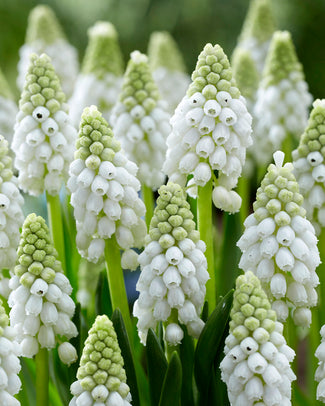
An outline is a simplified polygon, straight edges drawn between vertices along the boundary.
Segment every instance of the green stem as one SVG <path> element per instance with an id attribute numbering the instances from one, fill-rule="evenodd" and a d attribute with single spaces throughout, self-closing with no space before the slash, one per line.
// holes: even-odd
<path id="1" fill-rule="evenodd" d="M 58 253 L 59 259 L 62 265 L 63 271 L 66 272 L 67 268 L 66 269 L 65 249 L 64 240 L 63 223 L 62 218 L 61 207 L 59 195 L 52 196 L 46 193 L 48 216 L 51 234 L 54 246 Z"/>
<path id="2" fill-rule="evenodd" d="M 145 218 L 148 231 L 149 229 L 150 223 L 153 216 L 154 210 L 154 198 L 152 189 L 144 184 L 142 184 L 142 197 L 146 207 L 146 213 Z"/>
<path id="3" fill-rule="evenodd" d="M 36 369 L 36 406 L 43 406 L 49 404 L 49 375 L 48 354 L 48 350 L 45 348 L 41 348 L 35 357 Z"/>
<path id="4" fill-rule="evenodd" d="M 320 332 L 319 315 L 320 314 L 319 309 L 313 309 L 312 314 L 312 323 L 310 328 L 309 335 L 307 338 L 307 344 L 306 349 L 307 357 L 306 380 L 307 391 L 306 392 L 314 397 L 316 393 L 317 383 L 314 378 L 314 376 L 317 366 L 318 361 L 315 356 L 315 352 L 321 340 Z"/>
<path id="5" fill-rule="evenodd" d="M 212 312 L 216 306 L 216 280 L 214 258 L 213 244 L 212 211 L 212 179 L 206 185 L 202 187 L 198 187 L 197 213 L 198 225 L 198 229 L 200 233 L 200 237 L 206 244 L 206 250 L 205 255 L 207 259 L 208 271 L 210 276 L 210 280 L 206 283 L 207 292 L 206 297 L 208 301 L 209 305 L 209 312 Z"/>
<path id="6" fill-rule="evenodd" d="M 242 199 L 242 204 L 240 210 L 240 216 L 241 224 L 243 224 L 245 220 L 248 216 L 249 215 L 250 203 L 250 180 L 249 178 L 245 176 L 241 176 L 238 181 L 237 192 L 239 194 Z"/>
<path id="7" fill-rule="evenodd" d="M 287 133 L 286 136 L 283 141 L 282 144 L 281 148 L 284 153 L 285 153 L 285 157 L 284 162 L 291 162 L 292 160 L 291 154 L 293 149 L 293 135 L 289 133 Z"/>
<path id="8" fill-rule="evenodd" d="M 105 251 L 105 259 L 107 272 L 108 282 L 110 294 L 113 310 L 118 308 L 122 313 L 128 335 L 131 343 L 133 336 L 132 331 L 132 327 L 129 308 L 127 296 L 124 282 L 123 271 L 121 265 L 121 261 L 120 250 L 116 241 L 115 234 L 111 238 L 106 240 Z"/>

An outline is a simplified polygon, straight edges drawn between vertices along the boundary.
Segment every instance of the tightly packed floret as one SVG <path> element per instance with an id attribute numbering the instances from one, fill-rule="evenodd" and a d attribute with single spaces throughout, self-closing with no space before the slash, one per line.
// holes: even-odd
<path id="1" fill-rule="evenodd" d="M 286 406 L 291 405 L 291 382 L 296 378 L 289 364 L 294 360 L 295 353 L 286 343 L 283 333 L 283 324 L 277 321 L 276 313 L 272 309 L 266 294 L 262 288 L 259 280 L 252 272 L 248 271 L 243 275 L 239 276 L 236 281 L 236 287 L 233 304 L 230 315 L 230 331 L 225 343 L 225 356 L 220 365 L 222 373 L 222 379 L 227 385 L 229 401 L 232 406 L 264 405 L 269 406 L 281 405 Z"/>
<path id="2" fill-rule="evenodd" d="M 311 313 L 310 308 L 317 305 L 317 293 L 315 289 L 319 282 L 315 269 L 319 265 L 320 260 L 314 228 L 305 216 L 306 211 L 302 206 L 303 198 L 299 191 L 299 186 L 293 174 L 293 166 L 290 162 L 282 166 L 284 154 L 279 151 L 274 154 L 275 165 L 270 164 L 266 175 L 257 191 L 256 201 L 253 206 L 255 212 L 248 216 L 244 223 L 245 231 L 237 244 L 243 253 L 239 265 L 240 269 L 253 271 L 261 281 L 262 286 L 267 293 L 272 306 L 281 322 L 287 320 L 289 308 L 293 308 L 293 319 L 296 325 L 309 327 L 311 320 Z"/>
<path id="3" fill-rule="evenodd" d="M 45 191 L 52 195 L 58 194 L 64 181 L 67 177 L 69 165 L 73 157 L 74 145 L 77 133 L 70 121 L 68 114 L 68 107 L 65 103 L 65 96 L 61 89 L 60 82 L 48 56 L 44 54 L 40 56 L 33 54 L 30 58 L 30 63 L 19 105 L 20 110 L 17 116 L 12 148 L 16 155 L 15 166 L 19 172 L 18 180 L 20 188 L 32 195 L 39 195 Z"/>
<path id="4" fill-rule="evenodd" d="M 18 65 L 18 75 L 17 82 L 18 88 L 23 89 L 26 74 L 28 70 L 30 55 L 34 53 L 40 54 L 45 53 L 51 57 L 53 64 L 62 84 L 63 89 L 67 96 L 71 96 L 79 67 L 77 50 L 69 44 L 61 27 L 54 13 L 50 7 L 46 5 L 38 5 L 30 13 L 28 20 L 28 24 L 25 43 L 20 49 L 20 59 Z"/>
<path id="5" fill-rule="evenodd" d="M 75 126 L 78 127 L 83 109 L 87 106 L 92 105 L 96 105 L 103 115 L 106 120 L 109 121 L 110 112 L 117 100 L 121 89 L 124 66 L 122 55 L 118 42 L 118 36 L 114 26 L 108 22 L 98 22 L 88 30 L 89 40 L 82 66 L 81 72 L 76 81 L 74 93 L 69 102 L 70 106 L 70 116 Z"/>
<path id="6" fill-rule="evenodd" d="M 62 271 L 61 263 L 57 259 L 57 253 L 52 244 L 48 228 L 43 218 L 33 213 L 28 216 L 24 222 L 21 239 L 18 249 L 18 261 L 14 273 L 8 285 L 12 291 L 7 302 L 11 308 L 10 315 L 10 321 L 17 334 L 16 340 L 20 343 L 22 356 L 32 357 L 39 351 L 39 347 L 50 349 L 55 347 L 57 342 L 63 342 L 59 347 L 59 355 L 63 363 L 70 364 L 76 361 L 77 355 L 75 348 L 66 341 L 78 334 L 76 327 L 71 320 L 75 311 L 75 305 L 70 296 L 72 289 L 69 281 Z"/>
<path id="7" fill-rule="evenodd" d="M 13 396 L 18 393 L 21 387 L 21 382 L 18 374 L 21 368 L 20 362 L 18 356 L 20 356 L 20 351 L 19 346 L 15 340 L 15 332 L 13 328 L 9 326 L 9 320 L 4 308 L 2 305 L 2 301 L 0 299 L 0 404 L 10 406 L 19 406 L 20 402 Z"/>
<path id="8" fill-rule="evenodd" d="M 230 194 L 237 194 L 232 190 L 236 185 L 244 164 L 246 155 L 246 148 L 252 143 L 251 132 L 251 117 L 247 110 L 244 99 L 236 86 L 227 57 L 220 46 L 207 44 L 199 56 L 196 68 L 192 75 L 192 81 L 186 95 L 178 106 L 171 120 L 172 132 L 167 139 L 168 151 L 163 169 L 172 181 L 185 186 L 189 174 L 194 176 L 188 181 L 187 186 L 191 186 L 188 191 L 194 198 L 197 193 L 197 186 L 204 186 L 213 177 L 216 188 L 213 201 L 216 206 L 227 211 L 237 211 L 228 206 L 233 198 Z M 213 170 L 218 170 L 218 179 L 215 179 Z"/>
<path id="9" fill-rule="evenodd" d="M 325 326 L 323 325 L 320 331 L 321 338 L 321 342 L 319 346 L 318 346 L 316 350 L 315 355 L 319 361 L 318 366 L 315 373 L 315 380 L 319 383 L 317 387 L 317 391 L 316 396 L 318 401 L 325 403 Z"/>
<path id="10" fill-rule="evenodd" d="M 204 325 L 199 316 L 203 305 L 206 291 L 205 285 L 209 277 L 207 270 L 207 261 L 204 254 L 206 247 L 195 227 L 189 204 L 186 200 L 184 190 L 178 185 L 170 182 L 165 186 L 161 186 L 158 192 L 159 196 L 151 223 L 145 249 L 138 257 L 141 268 L 141 273 L 136 288 L 141 293 L 134 305 L 133 313 L 139 319 L 137 325 L 141 342 L 145 344 L 149 327 L 154 329 L 159 321 L 166 322 L 165 340 L 171 345 L 179 344 L 183 337 L 183 331 L 177 322 L 186 325 L 189 334 L 198 338 Z"/>
<path id="11" fill-rule="evenodd" d="M 295 175 L 299 184 L 300 191 L 304 197 L 303 205 L 307 213 L 307 217 L 312 223 L 318 235 L 325 224 L 325 166 L 324 162 L 325 152 L 325 100 L 318 100 L 313 103 L 313 109 L 310 115 L 307 127 L 301 137 L 298 148 L 292 154 Z"/>
<path id="12" fill-rule="evenodd" d="M 142 54 L 138 51 L 133 51 L 124 78 L 122 90 L 119 100 L 112 111 L 111 121 L 114 134 L 120 141 L 129 159 L 136 163 L 139 168 L 138 177 L 141 183 L 153 189 L 157 189 L 163 184 L 165 177 L 162 171 L 162 166 L 165 158 L 166 148 L 166 138 L 170 131 L 170 127 L 169 123 L 170 117 L 166 110 L 167 106 L 165 101 L 160 100 L 158 89 L 152 77 L 148 63 L 148 59 L 146 55 Z"/>
<path id="13" fill-rule="evenodd" d="M 74 208 L 74 213 L 77 224 L 77 235 L 76 240 L 78 249 L 81 255 L 92 262 L 97 262 L 104 252 L 105 240 L 115 235 L 119 247 L 124 250 L 128 250 L 132 247 L 142 248 L 146 231 L 145 221 L 141 218 L 145 213 L 145 207 L 137 193 L 140 188 L 140 183 L 136 177 L 138 166 L 127 159 L 119 143 L 113 136 L 112 131 L 105 120 L 94 105 L 85 109 L 83 113 L 76 148 L 75 159 L 70 166 L 70 177 L 67 185 L 71 192 L 71 204 Z"/>
<path id="14" fill-rule="evenodd" d="M 266 61 L 262 79 L 258 92 L 254 112 L 256 118 L 254 146 L 253 147 L 257 162 L 262 165 L 271 161 L 272 153 L 279 149 L 286 137 L 290 137 L 297 141 L 306 126 L 308 117 L 308 108 L 312 101 L 312 97 L 308 91 L 308 86 L 304 78 L 302 67 L 298 60 L 290 33 L 285 31 L 278 31 L 274 33 Z"/>
<path id="15" fill-rule="evenodd" d="M 172 114 L 186 92 L 187 88 L 190 83 L 189 75 L 186 72 L 184 61 L 177 44 L 169 32 L 165 31 L 157 32 L 152 33 L 149 40 L 148 49 L 148 54 L 149 62 L 154 80 L 157 84 L 162 99 L 167 101 L 168 105 L 168 111 Z"/>
<path id="16" fill-rule="evenodd" d="M 77 375 L 78 380 L 73 383 L 70 388 L 73 397 L 68 406 L 130 406 L 131 399 L 131 395 L 129 387 L 126 382 L 126 376 L 124 368 L 124 364 L 117 338 L 113 325 L 106 315 L 97 316 L 91 329 L 89 330 L 83 351 Z"/>
<path id="17" fill-rule="evenodd" d="M 14 98 L 5 77 L 0 68 L 0 132 L 7 140 L 11 144 L 12 139 L 12 135 L 16 116 L 18 111 L 16 103 L 14 102 Z"/>

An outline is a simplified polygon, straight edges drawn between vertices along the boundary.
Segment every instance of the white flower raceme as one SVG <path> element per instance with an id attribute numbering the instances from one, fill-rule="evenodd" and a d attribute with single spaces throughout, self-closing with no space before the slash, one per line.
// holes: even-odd
<path id="1" fill-rule="evenodd" d="M 122 55 L 119 46 L 117 33 L 113 25 L 108 22 L 98 22 L 88 30 L 89 40 L 82 66 L 81 71 L 77 79 L 73 95 L 69 102 L 70 108 L 70 116 L 75 126 L 78 127 L 83 109 L 87 106 L 92 105 L 96 105 L 108 122 L 110 114 L 112 108 L 117 101 L 122 85 L 122 78 L 124 67 Z"/>
<path id="2" fill-rule="evenodd" d="M 172 114 L 174 110 L 183 97 L 190 82 L 189 74 L 187 74 L 182 56 L 175 41 L 169 32 L 165 31 L 161 32 L 153 32 L 149 38 L 148 53 L 149 63 L 151 68 L 153 77 L 158 87 L 162 99 L 167 101 L 169 112 Z"/>
<path id="3" fill-rule="evenodd" d="M 317 233 L 320 234 L 321 228 L 325 226 L 325 165 L 324 161 L 325 155 L 325 100 L 318 100 L 313 103 L 313 109 L 310 115 L 307 127 L 301 137 L 299 147 L 292 152 L 294 169 L 294 172 L 298 182 L 300 190 L 304 198 L 303 206 L 305 207 L 307 213 L 307 217 L 312 223 Z"/>
<path id="4" fill-rule="evenodd" d="M 279 31 L 274 33 L 266 61 L 263 75 L 258 92 L 254 112 L 254 116 L 256 120 L 254 128 L 255 132 L 253 149 L 256 160 L 261 166 L 271 161 L 272 153 L 279 149 L 286 138 L 290 137 L 296 142 L 300 135 L 303 131 L 307 123 L 309 105 L 311 104 L 312 98 L 308 91 L 308 87 L 305 81 L 302 67 L 297 58 L 293 43 L 289 32 L 281 32 Z"/>
<path id="5" fill-rule="evenodd" d="M 314 228 L 305 216 L 306 211 L 302 206 L 303 198 L 299 191 L 299 186 L 293 174 L 293 164 L 287 163 L 282 167 L 284 155 L 280 150 L 274 154 L 275 165 L 270 164 L 266 175 L 257 191 L 256 201 L 253 206 L 255 212 L 248 216 L 244 223 L 245 231 L 237 244 L 243 253 L 239 265 L 244 271 L 251 270 L 258 276 L 280 321 L 284 321 L 288 318 L 289 307 L 293 308 L 293 319 L 296 325 L 309 327 L 311 321 L 311 313 L 310 308 L 317 305 L 317 294 L 315 287 L 320 283 L 315 270 L 319 264 L 320 260 Z"/>
<path id="6" fill-rule="evenodd" d="M 154 329 L 159 321 L 166 322 L 165 340 L 171 345 L 179 344 L 183 337 L 183 331 L 177 322 L 186 325 L 189 334 L 198 338 L 205 323 L 199 318 L 206 291 L 205 285 L 209 277 L 207 270 L 207 262 L 204 253 L 206 247 L 195 227 L 195 223 L 189 205 L 186 201 L 184 190 L 178 185 L 170 182 L 158 190 L 159 196 L 153 217 L 151 221 L 149 234 L 145 249 L 138 258 L 141 268 L 141 272 L 137 286 L 140 295 L 134 305 L 133 313 L 139 319 L 137 325 L 141 342 L 145 344 L 149 327 Z"/>
<path id="7" fill-rule="evenodd" d="M 111 121 L 113 128 L 114 135 L 119 139 L 129 159 L 136 163 L 139 168 L 138 177 L 141 183 L 155 190 L 163 184 L 165 177 L 162 171 L 162 166 L 164 161 L 166 150 L 166 138 L 170 131 L 169 121 L 170 117 L 166 110 L 166 102 L 159 100 L 159 94 L 157 86 L 154 82 L 149 68 L 147 56 L 135 50 L 131 55 L 124 78 L 120 99 L 112 110 Z"/>
<path id="8" fill-rule="evenodd" d="M 216 45 L 207 44 L 199 56 L 196 68 L 192 75 L 193 82 L 189 87 L 186 95 L 178 106 L 171 120 L 172 132 L 167 139 L 168 150 L 163 169 L 172 181 L 184 187 L 190 174 L 194 177 L 188 181 L 187 186 L 191 186 L 187 192 L 195 197 L 197 186 L 205 186 L 212 176 L 215 188 L 213 203 L 221 209 L 232 212 L 239 210 L 240 204 L 239 196 L 231 189 L 235 187 L 245 162 L 246 148 L 252 143 L 251 132 L 251 123 L 252 119 L 246 108 L 245 101 L 235 84 L 229 62 L 221 47 Z M 232 203 L 234 199 L 239 201 L 234 208 Z M 218 180 L 214 175 L 214 170 L 218 170 Z"/>
<path id="9" fill-rule="evenodd" d="M 20 49 L 20 59 L 18 65 L 18 72 L 17 85 L 22 91 L 25 81 L 25 77 L 28 70 L 31 53 L 41 54 L 45 53 L 51 57 L 53 64 L 62 84 L 62 87 L 68 98 L 72 93 L 74 85 L 78 72 L 79 67 L 77 50 L 73 46 L 69 44 L 55 15 L 51 8 L 45 5 L 37 5 L 31 12 L 29 16 L 25 43 Z"/>
<path id="10" fill-rule="evenodd" d="M 14 269 L 14 273 L 8 285 L 12 291 L 7 302 L 11 308 L 10 315 L 10 322 L 17 335 L 16 339 L 20 343 L 22 356 L 32 357 L 39 351 L 39 347 L 50 349 L 55 347 L 57 342 L 65 341 L 79 334 L 72 320 L 76 306 L 70 296 L 72 288 L 68 279 L 62 272 L 61 264 L 57 259 L 57 254 L 51 242 L 48 228 L 43 218 L 31 213 L 24 222 L 18 253 L 18 263 Z M 62 343 L 59 348 L 59 355 L 62 361 L 69 364 L 77 360 L 76 350 L 70 343 Z"/>
<path id="11" fill-rule="evenodd" d="M 69 388 L 74 398 L 70 401 L 69 406 L 131 406 L 131 396 L 130 389 L 126 382 L 126 374 L 124 368 L 124 362 L 113 325 L 106 315 L 98 316 L 97 317 L 92 327 L 89 331 L 82 354 L 76 380 Z"/>
<path id="12" fill-rule="evenodd" d="M 271 306 L 266 294 L 261 287 L 259 279 L 252 272 L 248 271 L 243 275 L 239 276 L 236 281 L 236 287 L 232 309 L 230 315 L 230 332 L 225 341 L 225 356 L 220 365 L 222 379 L 227 385 L 228 395 L 231 406 L 249 406 L 254 405 L 277 406 L 275 405 L 291 406 L 291 382 L 296 379 L 290 365 L 295 356 L 295 352 L 287 345 L 283 333 L 283 326 L 277 319 L 275 311 L 271 310 Z"/>
<path id="13" fill-rule="evenodd" d="M 105 241 L 115 235 L 118 244 L 121 249 L 126 250 L 123 257 L 132 255 L 129 248 L 133 247 L 142 248 L 147 229 L 145 223 L 141 218 L 145 213 L 145 206 L 137 193 L 140 188 L 140 183 L 136 177 L 137 171 L 137 165 L 127 159 L 118 142 L 113 136 L 112 131 L 105 120 L 95 106 L 85 109 L 82 117 L 79 134 L 76 146 L 75 160 L 70 164 L 70 177 L 68 183 L 68 187 L 72 193 L 71 200 L 77 224 L 77 235 L 76 240 L 78 249 L 81 255 L 92 262 L 97 262 L 104 253 Z"/>
<path id="14" fill-rule="evenodd" d="M 67 178 L 69 165 L 73 157 L 74 145 L 77 134 L 69 119 L 68 112 L 68 107 L 65 101 L 65 96 L 61 89 L 60 82 L 48 56 L 44 54 L 40 56 L 33 54 L 30 59 L 30 63 L 19 105 L 20 110 L 17 116 L 12 146 L 16 156 L 15 165 L 19 172 L 18 180 L 20 188 L 32 195 L 39 195 L 45 191 L 52 195 L 59 194 L 63 181 Z"/>
<path id="15" fill-rule="evenodd" d="M 323 325 L 320 331 L 321 338 L 321 342 L 319 346 L 318 346 L 316 350 L 315 355 L 319 361 L 317 369 L 315 373 L 315 380 L 319 383 L 317 387 L 317 393 L 316 395 L 318 400 L 324 403 L 325 403 L 325 325 Z"/>
<path id="16" fill-rule="evenodd" d="M 7 140 L 9 144 L 11 143 L 13 130 L 16 116 L 18 111 L 18 109 L 13 97 L 12 93 L 8 84 L 5 77 L 0 68 L 0 132 Z"/>
<path id="17" fill-rule="evenodd" d="M 20 356 L 20 349 L 18 344 L 15 340 L 15 332 L 13 328 L 8 325 L 9 323 L 8 317 L 2 305 L 2 301 L 0 299 L 0 404 L 4 406 L 19 406 L 20 402 L 13 396 L 18 393 L 21 387 L 21 382 L 18 374 L 21 368 L 20 362 L 18 356 Z"/>

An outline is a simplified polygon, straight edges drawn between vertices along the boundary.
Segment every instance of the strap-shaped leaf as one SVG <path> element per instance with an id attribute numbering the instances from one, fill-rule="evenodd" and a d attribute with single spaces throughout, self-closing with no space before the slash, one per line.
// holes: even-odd
<path id="1" fill-rule="evenodd" d="M 174 351 L 171 357 L 165 377 L 159 403 L 159 406 L 179 406 L 181 397 L 182 375 L 182 368 L 178 353 Z"/>
<path id="2" fill-rule="evenodd" d="M 192 337 L 190 337 L 185 326 L 181 326 L 184 332 L 182 343 L 179 347 L 180 351 L 180 358 L 182 366 L 182 381 L 181 398 L 181 402 L 182 406 L 194 406 L 193 385 L 192 383 L 193 379 L 194 355 L 194 346 Z"/>

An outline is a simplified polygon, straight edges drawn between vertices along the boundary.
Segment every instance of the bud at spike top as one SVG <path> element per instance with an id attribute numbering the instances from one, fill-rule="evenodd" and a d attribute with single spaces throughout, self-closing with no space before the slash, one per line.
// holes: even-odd
<path id="1" fill-rule="evenodd" d="M 277 321 L 276 313 L 272 309 L 266 294 L 261 287 L 259 279 L 252 272 L 248 271 L 243 275 L 239 276 L 236 281 L 236 287 L 233 304 L 230 315 L 229 334 L 225 341 L 225 356 L 220 365 L 222 379 L 227 385 L 229 401 L 231 405 L 291 405 L 291 382 L 296 379 L 290 365 L 294 358 L 295 353 L 286 343 L 283 333 L 283 324 Z"/>
<path id="2" fill-rule="evenodd" d="M 287 163 L 283 166 L 284 153 L 278 150 L 274 155 L 275 164 L 269 165 L 267 173 L 257 191 L 256 200 L 253 205 L 254 211 L 244 222 L 245 230 L 237 244 L 243 253 L 240 260 L 239 267 L 245 271 L 249 270 L 258 276 L 280 321 L 285 321 L 289 313 L 289 308 L 293 308 L 293 319 L 296 325 L 309 327 L 311 320 L 311 313 L 310 308 L 317 305 L 317 293 L 315 289 L 319 282 L 315 269 L 319 265 L 320 260 L 314 228 L 305 216 L 306 211 L 302 206 L 303 198 L 299 191 L 299 186 L 293 174 L 293 164 Z"/>
<path id="3" fill-rule="evenodd" d="M 18 249 L 18 260 L 9 284 L 12 291 L 8 299 L 8 303 L 11 308 L 10 315 L 10 321 L 17 333 L 17 340 L 20 344 L 22 355 L 26 357 L 33 357 L 39 350 L 39 346 L 49 349 L 54 348 L 57 342 L 66 341 L 79 334 L 72 320 L 76 306 L 70 296 L 72 288 L 68 279 L 62 272 L 61 264 L 57 259 L 57 253 L 51 241 L 49 230 L 43 218 L 33 213 L 27 216 L 24 223 L 20 243 Z"/>
<path id="4" fill-rule="evenodd" d="M 146 226 L 144 221 L 141 217 L 145 214 L 145 207 L 137 193 L 140 188 L 140 183 L 136 177 L 137 167 L 134 163 L 128 160 L 121 149 L 120 143 L 115 138 L 105 119 L 94 105 L 85 109 L 83 113 L 76 148 L 75 159 L 70 166 L 70 178 L 68 182 L 68 187 L 71 192 L 71 203 L 74 208 L 74 213 L 77 224 L 77 246 L 81 255 L 91 262 L 97 262 L 104 253 L 105 241 L 115 235 L 119 247 L 127 252 L 132 247 L 142 248 L 146 232 Z"/>
<path id="5" fill-rule="evenodd" d="M 169 111 L 172 113 L 184 95 L 190 82 L 190 78 L 186 73 L 185 65 L 181 54 L 176 43 L 170 33 L 166 31 L 157 32 L 159 31 L 151 33 L 148 46 L 148 53 L 149 63 L 153 73 L 153 77 L 158 86 L 162 99 L 167 101 L 169 106 Z"/>
<path id="6" fill-rule="evenodd" d="M 254 110 L 255 124 L 255 135 L 253 149 L 257 162 L 261 165 L 265 165 L 266 162 L 270 162 L 272 153 L 281 147 L 282 143 L 286 137 L 291 137 L 296 141 L 306 126 L 308 117 L 308 109 L 312 99 L 307 87 L 302 69 L 297 57 L 290 33 L 286 31 L 278 31 L 274 33 L 267 57 Z"/>
<path id="7" fill-rule="evenodd" d="M 92 105 L 96 105 L 103 114 L 104 118 L 108 121 L 112 107 L 116 102 L 121 89 L 122 81 L 122 77 L 124 70 L 124 63 L 118 41 L 118 36 L 114 26 L 110 22 L 99 21 L 87 31 L 89 39 L 83 62 L 81 71 L 76 83 L 74 93 L 69 102 L 71 107 L 70 111 L 70 115 L 76 127 L 79 126 L 82 110 L 87 106 Z"/>
<path id="8" fill-rule="evenodd" d="M 15 118 L 18 110 L 15 102 L 14 102 L 12 93 L 5 77 L 3 73 L 0 68 L 0 133 L 7 139 L 9 143 L 11 143 L 12 137 L 13 127 L 14 129 Z"/>
<path id="9" fill-rule="evenodd" d="M 170 127 L 169 123 L 170 117 L 166 110 L 166 102 L 160 101 L 159 91 L 152 77 L 148 63 L 148 59 L 146 55 L 142 54 L 138 51 L 133 51 L 131 55 L 124 78 L 122 90 L 119 100 L 113 109 L 111 119 L 114 134 L 121 142 L 123 148 L 130 159 L 137 164 L 139 168 L 138 177 L 141 183 L 153 189 L 157 189 L 164 181 L 165 177 L 162 171 L 162 166 L 165 158 L 166 148 L 166 138 L 170 131 Z"/>
<path id="10" fill-rule="evenodd" d="M 237 211 L 240 207 L 233 208 L 232 203 L 234 191 L 230 190 L 236 186 L 245 161 L 246 148 L 252 144 L 251 131 L 251 117 L 247 110 L 245 100 L 241 95 L 234 81 L 231 68 L 227 57 L 220 46 L 207 44 L 199 56 L 196 68 L 192 75 L 192 82 L 188 89 L 187 94 L 179 104 L 171 120 L 172 132 L 167 139 L 168 149 L 163 169 L 172 181 L 184 187 L 190 174 L 194 176 L 187 184 L 189 194 L 195 198 L 197 186 L 204 186 L 212 177 L 214 186 L 222 188 L 224 199 L 217 198 L 213 200 L 217 207 L 230 212 Z M 218 170 L 218 179 L 213 175 L 214 170 Z"/>
<path id="11" fill-rule="evenodd" d="M 324 162 L 325 154 L 325 99 L 321 100 L 317 99 L 313 104 L 313 109 L 310 115 L 307 127 L 301 137 L 298 148 L 292 153 L 293 159 L 294 171 L 299 184 L 300 190 L 304 197 L 304 206 L 307 212 L 307 217 L 315 227 L 317 234 L 320 234 L 321 228 L 325 226 L 325 166 Z"/>
<path id="12" fill-rule="evenodd" d="M 98 405 L 109 406 L 131 406 L 131 396 L 129 387 L 126 382 L 126 374 L 124 368 L 124 363 L 113 324 L 106 315 L 98 316 L 89 332 L 83 350 L 77 375 L 78 380 L 73 383 L 70 388 L 73 397 L 68 406 L 77 406 L 81 405 L 94 406 Z"/>
<path id="13" fill-rule="evenodd" d="M 46 5 L 37 5 L 30 13 L 28 20 L 28 24 L 25 43 L 20 50 L 20 60 L 18 64 L 18 74 L 17 85 L 21 90 L 24 85 L 25 76 L 28 68 L 30 55 L 34 53 L 40 54 L 45 53 L 49 55 L 53 61 L 53 64 L 60 78 L 64 92 L 69 96 L 71 95 L 76 77 L 78 72 L 78 57 L 76 49 L 68 43 L 61 27 L 52 9 Z"/>
<path id="14" fill-rule="evenodd" d="M 15 131 L 12 144 L 12 148 L 16 155 L 15 166 L 19 172 L 18 180 L 20 188 L 32 195 L 38 195 L 46 191 L 51 195 L 57 195 L 68 174 L 68 167 L 73 157 L 74 145 L 77 133 L 70 121 L 68 114 L 68 107 L 65 101 L 65 96 L 61 89 L 60 82 L 49 57 L 45 54 L 38 56 L 34 53 L 30 58 L 30 63 L 19 105 L 20 110 L 16 119 Z"/>
<path id="15" fill-rule="evenodd" d="M 141 342 L 145 344 L 149 327 L 154 329 L 159 321 L 167 322 L 165 339 L 172 345 L 176 345 L 182 340 L 183 332 L 177 322 L 186 325 L 189 334 L 197 339 L 204 325 L 200 317 L 206 291 L 205 285 L 209 277 L 207 270 L 207 261 L 204 254 L 205 248 L 204 242 L 200 240 L 200 235 L 195 226 L 189 204 L 186 200 L 184 190 L 178 185 L 170 182 L 165 186 L 161 186 L 158 192 L 160 196 L 157 200 L 157 204 L 151 221 L 145 249 L 138 259 L 141 267 L 141 272 L 137 286 L 140 295 L 134 305 L 133 313 L 139 319 L 137 325 Z"/>

